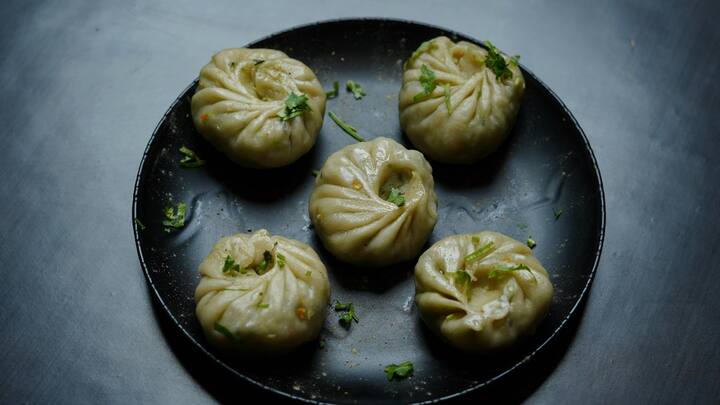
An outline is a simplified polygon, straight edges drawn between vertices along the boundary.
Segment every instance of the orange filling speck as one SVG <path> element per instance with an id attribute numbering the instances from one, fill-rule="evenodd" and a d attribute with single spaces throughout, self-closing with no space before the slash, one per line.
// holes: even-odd
<path id="1" fill-rule="evenodd" d="M 352 187 L 357 190 L 360 190 L 362 188 L 362 184 L 356 179 L 352 181 Z"/>
<path id="2" fill-rule="evenodd" d="M 306 309 L 303 307 L 298 307 L 296 311 L 296 313 L 297 317 L 301 320 L 305 320 L 306 318 Z"/>
<path id="3" fill-rule="evenodd" d="M 203 122 L 207 121 L 209 118 L 208 114 L 204 114 L 206 113 L 200 115 L 200 120 Z"/>

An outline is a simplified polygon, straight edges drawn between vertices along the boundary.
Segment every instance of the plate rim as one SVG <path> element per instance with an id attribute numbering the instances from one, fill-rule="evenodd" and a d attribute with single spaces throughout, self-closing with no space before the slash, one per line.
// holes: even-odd
<path id="1" fill-rule="evenodd" d="M 417 404 L 429 404 L 458 398 L 489 385 L 522 367 L 553 341 L 587 298 L 588 292 L 597 271 L 604 243 L 606 222 L 606 203 L 603 182 L 596 156 L 584 131 L 564 102 L 558 97 L 556 93 L 523 64 L 519 64 L 523 74 L 527 74 L 539 84 L 541 89 L 556 101 L 581 136 L 582 142 L 590 160 L 593 176 L 597 186 L 599 201 L 599 217 L 597 245 L 588 278 L 575 303 L 560 323 L 546 339 L 520 360 L 502 372 L 484 381 L 452 394 L 428 400 L 412 403 Z M 151 276 L 141 248 L 137 209 L 138 197 L 142 174 L 151 148 L 162 125 L 185 94 L 199 82 L 197 76 L 174 100 L 154 128 L 145 148 L 137 172 L 133 191 L 132 214 L 131 220 L 137 254 L 147 283 L 153 292 L 154 297 L 174 324 L 191 343 L 218 365 L 244 380 L 258 387 L 286 398 L 307 403 L 320 404 L 327 403 L 313 399 L 302 397 L 264 384 L 237 371 L 205 348 L 180 324 L 163 299 Z M 379 17 L 351 17 L 328 19 L 294 26 L 280 31 L 276 31 L 243 45 L 243 47 L 250 47 L 274 37 L 296 31 L 324 25 L 347 23 L 368 23 L 375 24 L 389 23 L 414 25 L 446 32 L 454 37 L 467 39 L 477 44 L 485 43 L 472 36 L 450 29 L 429 23 L 406 19 Z"/>

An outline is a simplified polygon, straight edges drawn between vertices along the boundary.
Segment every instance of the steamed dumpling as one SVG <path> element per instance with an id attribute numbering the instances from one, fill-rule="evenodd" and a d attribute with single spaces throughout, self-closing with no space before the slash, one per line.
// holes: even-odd
<path id="1" fill-rule="evenodd" d="M 448 163 L 472 163 L 494 151 L 507 136 L 515 122 L 525 87 L 524 79 L 515 59 L 504 56 L 488 43 L 491 53 L 477 45 L 464 41 L 455 43 L 446 37 L 438 37 L 422 44 L 404 66 L 403 83 L 399 98 L 400 125 L 414 145 L 432 160 Z"/>
<path id="2" fill-rule="evenodd" d="M 220 239 L 200 265 L 201 280 L 195 291 L 196 313 L 206 337 L 211 344 L 231 352 L 251 354 L 264 354 L 284 352 L 317 337 L 324 322 L 330 290 L 326 268 L 312 248 L 301 242 L 278 236 L 272 236 L 265 230 L 260 230 L 253 234 L 238 234 Z"/>
<path id="3" fill-rule="evenodd" d="M 240 48 L 223 50 L 212 57 L 211 62 L 201 69 L 198 87 L 191 103 L 193 122 L 198 131 L 218 149 L 240 165 L 258 168 L 273 168 L 290 164 L 311 149 L 322 126 L 326 99 L 325 92 L 312 70 L 302 63 L 277 50 Z"/>
<path id="4" fill-rule="evenodd" d="M 546 271 L 527 246 L 500 233 L 484 231 L 477 234 L 457 235 L 442 239 L 427 250 L 419 259 L 415 269 L 416 303 L 422 318 L 429 328 L 441 336 L 452 345 L 463 350 L 474 352 L 486 352 L 509 346 L 522 337 L 533 333 L 549 309 L 554 289 Z"/>
<path id="5" fill-rule="evenodd" d="M 381 266 L 399 262 L 415 257 L 427 239 L 437 221 L 437 203 L 431 168 L 421 153 L 407 149 L 391 139 L 380 137 L 371 141 L 353 144 L 336 152 L 328 158 L 317 179 L 309 204 L 310 216 L 318 235 L 327 249 L 340 260 L 362 266 Z"/>

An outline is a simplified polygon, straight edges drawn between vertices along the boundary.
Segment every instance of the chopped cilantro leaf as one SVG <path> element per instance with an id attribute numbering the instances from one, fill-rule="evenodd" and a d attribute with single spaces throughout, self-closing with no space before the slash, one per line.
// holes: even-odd
<path id="1" fill-rule="evenodd" d="M 393 364 L 387 365 L 384 369 L 389 382 L 394 378 L 401 379 L 406 378 L 412 375 L 414 370 L 414 367 L 411 361 L 407 361 L 399 364 Z"/>
<path id="2" fill-rule="evenodd" d="M 269 304 L 265 303 L 260 303 L 256 306 L 259 308 L 264 309 L 269 308 Z"/>
<path id="3" fill-rule="evenodd" d="M 340 323 L 346 327 L 350 326 L 353 320 L 357 323 L 359 322 L 355 312 L 353 304 L 351 302 L 344 304 L 337 300 L 334 306 L 335 311 L 346 311 L 341 314 L 339 319 Z"/>
<path id="4" fill-rule="evenodd" d="M 340 119 L 337 115 L 330 111 L 329 113 L 330 118 L 342 129 L 348 134 L 358 141 L 362 142 L 365 140 L 358 134 L 357 129 L 346 123 Z"/>
<path id="5" fill-rule="evenodd" d="M 267 270 L 272 267 L 271 264 L 273 258 L 271 252 L 267 250 L 266 249 L 263 253 L 263 259 L 260 263 L 255 270 L 258 275 L 264 274 Z"/>
<path id="6" fill-rule="evenodd" d="M 531 236 L 527 238 L 527 242 L 526 243 L 529 248 L 532 249 L 538 244 L 536 242 Z"/>
<path id="7" fill-rule="evenodd" d="M 276 115 L 284 121 L 287 121 L 293 118 L 301 115 L 307 111 L 312 111 L 310 107 L 307 102 L 309 98 L 305 95 L 297 95 L 294 93 L 292 91 L 285 101 L 285 109 L 281 112 Z"/>
<path id="8" fill-rule="evenodd" d="M 405 199 L 404 194 L 399 188 L 393 187 L 392 187 L 390 192 L 387 198 L 387 201 L 392 203 L 398 206 L 399 207 L 403 206 L 405 203 Z"/>
<path id="9" fill-rule="evenodd" d="M 493 71 L 498 81 L 504 81 L 513 77 L 513 74 L 509 67 L 509 65 L 498 49 L 489 41 L 485 41 L 485 45 L 487 48 L 487 55 L 485 59 L 485 63 L 486 67 Z M 518 56 L 516 56 L 511 59 L 511 63 L 517 64 Z"/>
<path id="10" fill-rule="evenodd" d="M 466 291 L 470 285 L 472 281 L 471 277 L 466 271 L 462 270 L 457 270 L 459 271 L 454 272 L 455 283 L 457 287 Z"/>
<path id="11" fill-rule="evenodd" d="M 220 333 L 226 337 L 227 338 L 234 342 L 238 342 L 240 339 L 224 326 L 217 322 L 214 325 L 214 330 Z"/>
<path id="12" fill-rule="evenodd" d="M 433 92 L 437 86 L 436 77 L 435 73 L 431 70 L 424 64 L 421 67 L 421 74 L 419 78 L 419 81 L 423 88 L 423 92 L 419 93 L 415 95 L 413 100 L 416 102 L 425 98 L 429 97 Z"/>
<path id="13" fill-rule="evenodd" d="M 491 241 L 486 244 L 479 249 L 464 257 L 464 261 L 466 265 L 467 264 L 481 259 L 485 257 L 494 251 L 494 243 Z"/>
<path id="14" fill-rule="evenodd" d="M 265 62 L 265 60 L 259 59 L 254 59 L 254 66 L 257 66 Z"/>
<path id="15" fill-rule="evenodd" d="M 234 272 L 238 272 L 242 273 L 241 269 L 240 268 L 240 264 L 235 263 L 233 258 L 229 255 L 227 255 L 224 263 L 222 271 L 223 273 Z"/>
<path id="16" fill-rule="evenodd" d="M 164 207 L 164 214 L 166 219 L 162 221 L 164 227 L 164 231 L 168 233 L 181 228 L 185 226 L 185 216 L 187 207 L 185 203 L 179 203 L 176 209 L 173 209 L 173 207 Z"/>
<path id="17" fill-rule="evenodd" d="M 508 275 L 513 272 L 523 270 L 528 271 L 537 284 L 537 280 L 534 274 L 528 266 L 524 264 L 520 264 L 512 266 L 505 266 L 497 264 L 494 268 L 489 274 L 488 278 L 493 279 L 499 279 L 504 277 Z"/>
<path id="18" fill-rule="evenodd" d="M 334 81 L 333 84 L 333 90 L 325 92 L 328 99 L 336 98 L 338 96 L 339 92 L 339 83 L 338 81 Z"/>
<path id="19" fill-rule="evenodd" d="M 194 168 L 199 167 L 205 165 L 206 162 L 199 157 L 194 151 L 190 149 L 185 146 L 181 146 L 179 150 L 184 156 L 179 163 L 181 167 L 188 168 Z"/>
<path id="20" fill-rule="evenodd" d="M 305 277 L 310 278 L 312 275 L 312 271 L 309 270 L 305 272 Z"/>
<path id="21" fill-rule="evenodd" d="M 352 92 L 353 95 L 356 100 L 362 99 L 366 94 L 363 89 L 362 86 L 355 82 L 349 79 L 346 83 L 346 90 Z"/>
<path id="22" fill-rule="evenodd" d="M 285 266 L 285 256 L 279 253 L 275 256 L 277 257 L 277 262 L 279 267 L 282 268 Z"/>

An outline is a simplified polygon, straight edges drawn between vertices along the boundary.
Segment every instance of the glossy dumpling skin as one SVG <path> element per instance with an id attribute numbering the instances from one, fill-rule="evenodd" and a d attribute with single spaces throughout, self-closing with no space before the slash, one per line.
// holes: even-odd
<path id="1" fill-rule="evenodd" d="M 324 322 L 330 290 L 326 268 L 312 248 L 298 241 L 271 235 L 265 230 L 260 230 L 253 234 L 238 234 L 220 239 L 199 267 L 201 279 L 195 291 L 196 315 L 209 342 L 214 345 L 229 352 L 256 355 L 282 353 L 316 338 Z M 233 269 L 227 269 L 226 262 L 229 255 L 235 265 Z M 268 251 L 271 257 L 264 269 L 261 265 Z"/>
<path id="2" fill-rule="evenodd" d="M 311 149 L 322 126 L 326 100 L 325 92 L 312 70 L 304 64 L 277 50 L 237 48 L 223 50 L 214 55 L 209 63 L 202 68 L 197 89 L 191 100 L 192 119 L 198 132 L 232 160 L 243 166 L 258 168 L 272 168 L 288 165 Z M 291 92 L 308 97 L 311 110 L 284 122 L 277 115 L 285 110 L 285 102 Z"/>
<path id="3" fill-rule="evenodd" d="M 353 144 L 336 152 L 328 158 L 316 180 L 309 204 L 309 214 L 316 231 L 326 248 L 340 260 L 360 266 L 371 267 L 383 266 L 407 260 L 416 256 L 431 232 L 437 220 L 437 202 L 431 168 L 421 153 L 407 149 L 391 139 L 380 137 L 370 141 Z M 402 191 L 405 201 L 401 206 L 386 200 L 393 186 Z"/>
<path id="4" fill-rule="evenodd" d="M 486 50 L 474 44 L 462 41 L 455 43 L 446 37 L 438 37 L 422 44 L 409 60 L 405 63 L 402 86 L 399 97 L 400 125 L 414 145 L 432 160 L 447 163 L 470 164 L 495 151 L 507 136 L 513 126 L 517 116 L 525 86 L 523 75 L 517 65 L 504 55 L 513 76 L 499 81 L 494 72 L 485 65 Z M 425 91 L 420 81 L 423 64 L 435 73 L 437 86 L 428 97 L 415 97 Z M 446 102 L 446 91 L 449 97 L 450 111 Z"/>
<path id="5" fill-rule="evenodd" d="M 476 234 L 450 236 L 437 242 L 420 257 L 415 269 L 416 303 L 422 319 L 430 328 L 453 346 L 466 351 L 484 353 L 510 346 L 519 339 L 533 333 L 548 311 L 553 295 L 553 288 L 546 271 L 527 246 L 500 233 L 484 231 Z M 459 271 L 463 271 L 470 277 L 460 277 Z M 475 252 L 476 260 L 467 257 Z M 512 272 L 507 269 L 522 267 Z"/>

